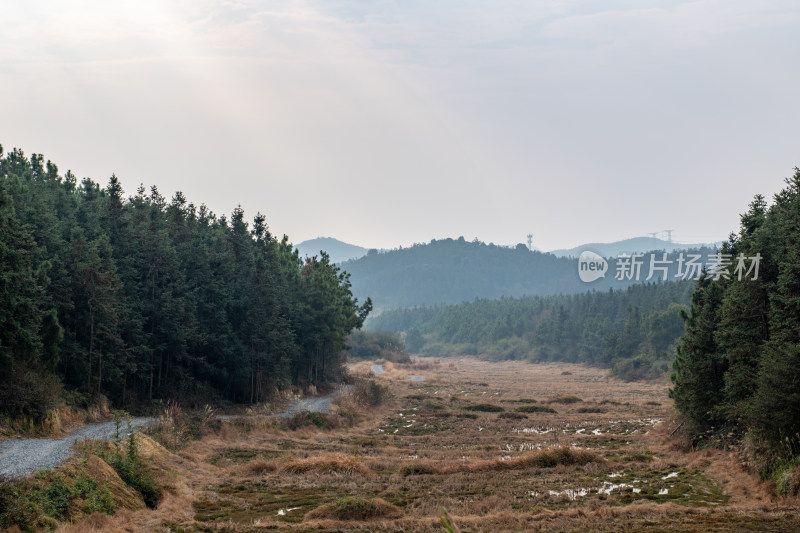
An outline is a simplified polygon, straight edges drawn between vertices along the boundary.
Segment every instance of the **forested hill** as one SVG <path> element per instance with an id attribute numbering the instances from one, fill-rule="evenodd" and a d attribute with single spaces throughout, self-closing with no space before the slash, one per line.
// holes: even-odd
<path id="1" fill-rule="evenodd" d="M 407 349 L 411 352 L 434 356 L 466 354 L 481 355 L 494 359 L 580 362 L 612 368 L 615 374 L 627 379 L 654 377 L 667 371 L 673 359 L 675 344 L 685 331 L 681 312 L 689 303 L 693 282 L 683 281 L 674 283 L 638 284 L 625 289 L 569 295 L 478 300 L 461 304 L 388 311 L 372 319 L 369 324 L 371 330 L 405 332 Z"/>
<path id="2" fill-rule="evenodd" d="M 346 243 L 330 237 L 320 237 L 299 243 L 295 246 L 301 257 L 312 257 L 319 254 L 323 251 L 327 253 L 332 263 L 340 263 L 352 259 L 356 259 L 363 256 L 367 253 L 367 249 L 359 246 Z"/>
<path id="3" fill-rule="evenodd" d="M 338 377 L 344 340 L 353 328 L 360 326 L 370 309 L 369 301 L 360 306 L 351 294 L 348 277 L 325 257 L 301 260 L 286 237 L 279 241 L 269 231 L 264 217 L 258 213 L 249 224 L 240 208 L 229 217 L 213 215 L 205 206 L 189 203 L 179 191 L 168 201 L 155 187 L 139 189 L 127 199 L 116 176 L 104 187 L 86 178 L 79 183 L 70 171 L 60 176 L 57 167 L 38 154 L 27 158 L 17 149 L 4 156 L 0 146 L 0 416 L 41 416 L 63 397 L 80 402 L 103 394 L 119 406 L 177 397 L 204 403 L 215 397 L 247 402 L 262 401 L 275 389 L 303 381 L 318 382 Z"/>
<path id="4" fill-rule="evenodd" d="M 611 260 L 605 277 L 588 284 L 579 280 L 577 260 L 529 250 L 523 244 L 510 248 L 475 241 L 469 242 L 460 238 L 438 240 L 386 252 L 372 251 L 362 258 L 344 263 L 342 267 L 351 273 L 354 294 L 360 298 L 371 297 L 377 311 L 406 307 L 457 303 L 482 298 L 494 299 L 504 296 L 545 295 L 578 293 L 590 290 L 604 291 L 610 288 L 624 288 L 644 281 L 649 276 L 650 256 L 645 254 L 638 283 L 634 278 L 621 281 L 615 279 L 616 262 Z M 674 281 L 678 272 L 678 251 L 667 255 L 670 262 L 667 278 Z M 690 251 L 701 255 L 704 261 L 714 252 L 710 248 Z M 657 260 L 664 259 L 660 253 L 656 253 Z M 661 276 L 657 271 L 654 281 Z"/>

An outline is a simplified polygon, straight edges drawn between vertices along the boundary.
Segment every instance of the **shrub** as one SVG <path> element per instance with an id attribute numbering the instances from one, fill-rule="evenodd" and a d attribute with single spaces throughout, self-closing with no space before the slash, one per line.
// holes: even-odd
<path id="1" fill-rule="evenodd" d="M 309 519 L 334 518 L 340 520 L 353 520 L 357 521 L 381 518 L 398 518 L 402 516 L 402 512 L 395 506 L 379 498 L 367 499 L 356 497 L 345 497 L 337 499 L 333 502 L 323 505 L 311 511 L 306 514 L 304 520 Z"/>
<path id="2" fill-rule="evenodd" d="M 148 470 L 138 454 L 138 445 L 136 439 L 136 433 L 132 432 L 129 437 L 127 453 L 123 454 L 119 446 L 106 459 L 109 465 L 113 467 L 122 480 L 127 484 L 140 493 L 146 505 L 150 508 L 155 508 L 160 500 L 162 495 L 161 489 L 158 485 L 154 476 Z"/>
<path id="3" fill-rule="evenodd" d="M 571 404 L 583 402 L 581 398 L 571 395 L 566 396 L 562 396 L 551 399 L 549 402 L 550 403 Z"/>
<path id="4" fill-rule="evenodd" d="M 106 486 L 100 485 L 93 479 L 82 474 L 70 479 L 60 473 L 42 472 L 37 474 L 35 480 L 0 481 L 0 528 L 10 528 L 15 526 L 25 531 L 55 529 L 76 510 L 89 514 L 96 512 L 111 514 L 116 508 L 111 494 Z"/>
<path id="5" fill-rule="evenodd" d="M 207 404 L 203 409 L 184 412 L 176 401 L 169 401 L 160 414 L 157 422 L 148 428 L 146 432 L 167 449 L 174 452 L 179 450 L 190 441 L 200 439 L 209 429 L 217 428 L 221 425 L 214 410 Z M 115 421 L 117 418 L 117 412 L 115 412 Z"/>
<path id="6" fill-rule="evenodd" d="M 60 401 L 62 386 L 61 382 L 49 372 L 34 365 L 28 366 L 15 362 L 6 363 L 4 360 L 0 366 L 0 413 L 12 419 L 29 417 L 37 421 L 43 420 L 47 415 L 48 411 L 57 407 Z"/>
<path id="7" fill-rule="evenodd" d="M 461 408 L 468 411 L 487 412 L 503 412 L 504 408 L 500 406 L 489 404 L 482 403 L 478 404 L 468 405 Z"/>
<path id="8" fill-rule="evenodd" d="M 382 405 L 392 397 L 387 386 L 382 385 L 373 380 L 364 378 L 356 380 L 354 393 L 358 402 L 363 405 L 373 407 Z"/>
<path id="9" fill-rule="evenodd" d="M 521 406 L 516 408 L 515 411 L 521 413 L 533 413 L 537 412 L 552 413 L 556 413 L 555 409 L 548 406 L 530 405 Z"/>
<path id="10" fill-rule="evenodd" d="M 525 414 L 517 412 L 503 412 L 498 415 L 498 419 L 506 419 L 519 420 L 529 418 Z"/>
<path id="11" fill-rule="evenodd" d="M 607 412 L 603 409 L 598 407 L 583 407 L 578 409 L 577 410 L 578 413 L 587 414 L 598 413 L 602 413 Z"/>
<path id="12" fill-rule="evenodd" d="M 440 470 L 435 465 L 428 463 L 420 463 L 418 462 L 405 465 L 400 469 L 400 474 L 404 476 L 435 474 L 440 473 Z"/>
<path id="13" fill-rule="evenodd" d="M 562 447 L 539 451 L 507 461 L 496 461 L 495 465 L 500 469 L 513 469 L 534 467 L 545 468 L 550 468 L 562 465 L 568 466 L 575 465 L 582 465 L 602 460 L 593 454 L 587 451 L 581 450 L 577 450 L 567 447 Z"/>

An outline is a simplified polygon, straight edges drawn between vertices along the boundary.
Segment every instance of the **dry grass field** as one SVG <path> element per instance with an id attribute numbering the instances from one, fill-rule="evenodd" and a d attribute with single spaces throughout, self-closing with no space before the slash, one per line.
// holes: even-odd
<path id="1" fill-rule="evenodd" d="M 169 491 L 157 510 L 123 511 L 112 517 L 93 515 L 67 531 L 170 531 L 174 532 L 327 531 L 446 531 L 438 519 L 443 508 L 461 532 L 546 531 L 800 531 L 796 501 L 777 500 L 757 476 L 746 473 L 733 451 L 685 451 L 668 435 L 675 426 L 666 383 L 625 383 L 609 377 L 606 370 L 567 364 L 488 363 L 471 358 L 455 358 L 438 361 L 420 359 L 409 365 L 384 364 L 386 372 L 372 377 L 390 390 L 392 398 L 379 407 L 365 409 L 346 396 L 334 406 L 342 413 L 322 428 L 310 425 L 291 430 L 274 419 L 256 416 L 225 422 L 220 430 L 173 453 L 152 449 L 150 455 Z M 352 374 L 371 375 L 369 362 L 352 365 Z M 423 381 L 410 381 L 411 375 L 426 376 Z"/>

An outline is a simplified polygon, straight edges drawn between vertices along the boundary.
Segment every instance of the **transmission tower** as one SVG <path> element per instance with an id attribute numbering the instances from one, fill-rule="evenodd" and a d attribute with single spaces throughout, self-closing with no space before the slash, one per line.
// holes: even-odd
<path id="1" fill-rule="evenodd" d="M 528 233 L 527 236 L 527 242 L 529 251 L 532 251 L 532 245 L 533 235 L 532 233 Z"/>
<path id="2" fill-rule="evenodd" d="M 667 235 L 667 241 L 671 243 L 673 242 L 672 239 L 672 232 L 675 230 L 669 229 L 665 230 L 663 230 Z"/>

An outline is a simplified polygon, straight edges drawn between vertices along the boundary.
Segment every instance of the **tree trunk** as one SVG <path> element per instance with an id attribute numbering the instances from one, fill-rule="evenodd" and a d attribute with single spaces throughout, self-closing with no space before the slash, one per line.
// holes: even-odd
<path id="1" fill-rule="evenodd" d="M 90 395 L 92 394 L 91 382 L 92 368 L 93 345 L 94 343 L 94 311 L 90 309 L 90 340 L 88 356 L 87 386 L 87 390 Z"/>

